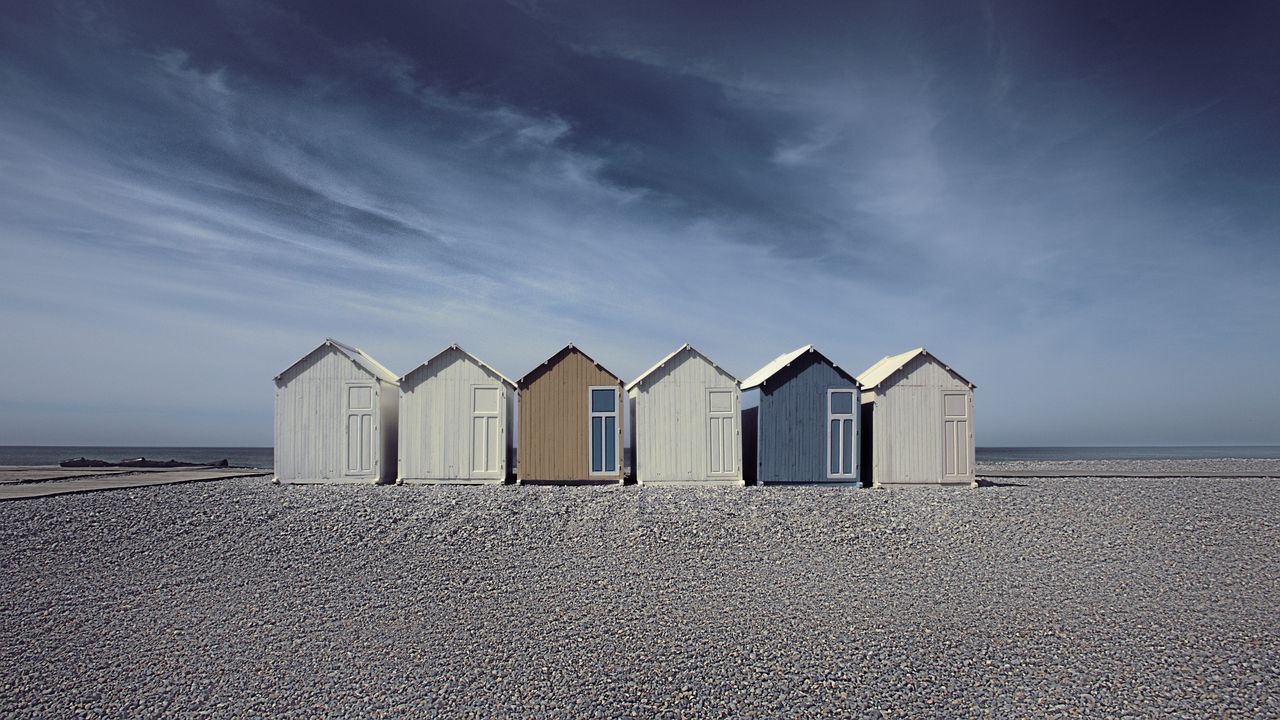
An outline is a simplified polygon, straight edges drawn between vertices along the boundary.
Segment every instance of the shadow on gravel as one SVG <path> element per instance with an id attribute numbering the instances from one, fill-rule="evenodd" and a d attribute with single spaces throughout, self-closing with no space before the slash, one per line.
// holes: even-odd
<path id="1" fill-rule="evenodd" d="M 977 487 L 1027 487 L 1027 485 L 1023 483 L 1007 482 L 995 482 L 989 479 L 979 477 L 976 481 Z"/>

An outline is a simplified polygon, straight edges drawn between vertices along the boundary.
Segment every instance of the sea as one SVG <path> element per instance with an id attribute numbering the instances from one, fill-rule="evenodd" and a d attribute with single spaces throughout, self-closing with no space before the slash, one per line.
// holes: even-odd
<path id="1" fill-rule="evenodd" d="M 1125 446 L 1103 447 L 976 447 L 976 461 L 1062 461 L 1085 460 L 1176 460 L 1199 459 L 1280 459 L 1280 446 L 1262 445 L 1242 446 Z"/>
<path id="2" fill-rule="evenodd" d="M 166 447 L 94 446 L 0 446 L 0 465 L 56 465 L 63 460 L 81 458 L 98 459 L 112 462 L 141 457 L 153 460 L 175 460 L 187 462 L 216 462 L 226 458 L 229 465 L 238 467 L 271 468 L 273 464 L 273 449 L 269 447 Z M 1158 460 L 1239 458 L 1246 459 L 1280 459 L 1280 446 L 1253 445 L 1249 446 L 1130 446 L 1106 447 L 976 447 L 977 461 Z"/>
<path id="3" fill-rule="evenodd" d="M 151 460 L 173 460 L 198 463 L 217 462 L 226 459 L 230 466 L 268 469 L 273 466 L 273 449 L 269 447 L 143 447 L 121 446 L 0 446 L 0 465 L 56 465 L 65 460 L 82 458 L 105 460 L 111 462 L 142 457 Z"/>

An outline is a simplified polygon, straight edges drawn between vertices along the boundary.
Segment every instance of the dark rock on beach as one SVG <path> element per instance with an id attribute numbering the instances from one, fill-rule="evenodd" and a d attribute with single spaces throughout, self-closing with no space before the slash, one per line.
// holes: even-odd
<path id="1" fill-rule="evenodd" d="M 89 459 L 82 457 L 76 459 L 70 459 L 61 461 L 59 465 L 65 468 L 81 468 L 104 467 L 112 467 L 112 464 L 106 461 L 97 459 Z"/>
<path id="2" fill-rule="evenodd" d="M 227 459 L 205 463 L 178 461 L 174 459 L 163 461 L 149 460 L 144 457 L 123 460 L 113 463 L 102 460 L 81 458 L 61 461 L 60 466 L 66 468 L 119 467 L 128 468 L 171 468 L 194 467 L 217 467 L 221 468 L 230 467 Z"/>

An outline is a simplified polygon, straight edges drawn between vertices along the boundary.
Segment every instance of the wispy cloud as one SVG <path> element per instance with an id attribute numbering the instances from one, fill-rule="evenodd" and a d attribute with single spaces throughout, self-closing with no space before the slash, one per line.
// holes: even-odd
<path id="1" fill-rule="evenodd" d="M 150 442 L 157 414 L 209 408 L 196 442 L 268 442 L 271 376 L 327 334 L 352 340 L 402 372 L 454 340 L 517 376 L 571 339 L 624 376 L 636 373 L 681 342 L 690 341 L 742 376 L 782 350 L 812 341 L 851 368 L 923 342 L 967 372 L 981 387 L 982 443 L 1122 441 L 1178 379 L 1212 366 L 1237 377 L 1257 372 L 1277 346 L 1276 173 L 1252 165 L 1244 149 L 1210 130 L 1218 122 L 1247 135 L 1266 118 L 1241 111 L 1237 88 L 1131 101 L 1123 95 L 1149 76 L 1124 64 L 1071 66 L 1072 47 L 1030 47 L 1050 21 L 1018 5 L 956 6 L 942 14 L 807 6 L 785 15 L 748 7 L 730 28 L 717 16 L 685 5 L 647 13 L 605 5 L 575 12 L 549 6 L 493 5 L 479 9 L 387 6 L 364 17 L 254 2 L 195 9 L 181 22 L 166 9 L 75 4 L 15 13 L 0 26 L 0 320 L 15 346 L 0 385 L 0 434 L 9 442 L 88 442 L 88 424 L 49 409 L 34 425 L 26 416 L 41 401 L 133 428 L 128 442 Z M 1188 419 L 1167 440 L 1207 440 L 1212 433 Z M 15 380 L 42 371 L 60 377 L 53 391 Z M 1280 421 L 1275 409 L 1255 403 L 1241 413 Z M 1267 440 L 1240 423 L 1233 438 Z M 1078 23 L 1112 23 L 1082 10 Z M 722 27 L 711 45 L 699 28 Z"/>

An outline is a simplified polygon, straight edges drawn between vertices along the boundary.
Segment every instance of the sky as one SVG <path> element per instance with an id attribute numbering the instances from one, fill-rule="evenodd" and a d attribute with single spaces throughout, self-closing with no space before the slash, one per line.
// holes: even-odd
<path id="1" fill-rule="evenodd" d="M 273 377 L 330 336 L 358 346 L 403 375 L 453 341 L 516 378 L 571 341 L 627 381 L 686 341 L 741 378 L 783 352 L 810 343 L 855 375 L 881 357 L 923 345 L 974 383 L 977 445 L 1280 444 L 1280 3 L 1055 2 L 488 2 L 95 2 L 17 0 L 0 19 L 0 444 L 271 445 Z"/>

